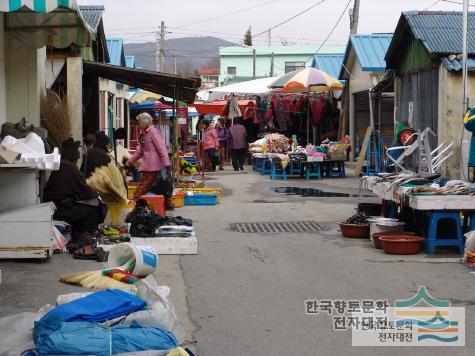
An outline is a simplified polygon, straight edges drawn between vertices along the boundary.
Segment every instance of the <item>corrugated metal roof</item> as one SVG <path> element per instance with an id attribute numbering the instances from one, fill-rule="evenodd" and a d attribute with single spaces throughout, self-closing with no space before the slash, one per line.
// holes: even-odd
<path id="1" fill-rule="evenodd" d="M 91 5 L 87 6 L 81 5 L 79 8 L 82 15 L 87 24 L 95 31 L 97 32 L 98 27 L 101 21 L 103 13 L 104 13 L 105 9 L 103 5 Z"/>
<path id="2" fill-rule="evenodd" d="M 350 57 L 350 53 L 353 49 L 356 56 L 362 67 L 362 71 L 380 72 L 384 72 L 386 69 L 385 57 L 393 36 L 392 34 L 356 34 L 351 35 L 347 45 L 342 67 L 340 68 L 339 79 L 344 79 L 347 74 L 343 66 L 348 66 L 348 61 Z"/>
<path id="3" fill-rule="evenodd" d="M 424 12 L 412 11 L 410 12 L 404 12 L 402 16 L 406 19 L 415 38 L 421 40 L 427 50 L 430 53 L 442 55 L 457 54 L 462 52 L 462 12 Z M 475 54 L 475 12 L 470 12 L 468 24 L 468 49 L 471 54 Z"/>
<path id="4" fill-rule="evenodd" d="M 355 50 L 356 55 L 362 67 L 363 72 L 364 71 L 384 72 L 386 68 L 386 63 L 384 59 L 392 38 L 392 34 L 378 34 L 362 35 L 356 34 L 358 35 L 351 35 L 350 40 L 352 45 Z"/>
<path id="5" fill-rule="evenodd" d="M 127 55 L 129 56 L 126 56 L 126 67 L 130 68 L 134 68 L 136 67 L 135 64 L 135 56 L 131 55 Z"/>
<path id="6" fill-rule="evenodd" d="M 450 71 L 461 71 L 463 67 L 462 60 L 460 59 L 454 59 L 446 57 L 442 57 L 442 63 L 447 70 Z M 467 62 L 468 68 L 470 70 L 475 70 L 475 59 L 471 58 L 469 58 Z"/>
<path id="7" fill-rule="evenodd" d="M 319 69 L 327 73 L 333 77 L 337 79 L 341 70 L 344 57 L 344 54 L 318 54 L 320 55 L 315 55 L 313 60 L 312 67 Z"/>
<path id="8" fill-rule="evenodd" d="M 124 51 L 123 40 L 122 38 L 107 38 L 107 46 L 109 54 L 110 59 L 109 63 L 113 65 L 126 67 L 126 63 Z"/>

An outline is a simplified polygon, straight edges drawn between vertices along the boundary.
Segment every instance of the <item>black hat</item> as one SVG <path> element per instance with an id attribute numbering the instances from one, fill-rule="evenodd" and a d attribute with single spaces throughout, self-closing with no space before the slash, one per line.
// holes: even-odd
<path id="1" fill-rule="evenodd" d="M 106 135 L 104 131 L 99 131 L 95 134 L 96 140 L 96 144 L 106 147 L 110 142 L 110 140 L 108 136 Z"/>
<path id="2" fill-rule="evenodd" d="M 80 148 L 80 143 L 79 141 L 75 141 L 70 137 L 62 143 L 61 151 L 61 155 L 62 159 L 65 159 L 71 161 L 75 161 L 79 159 L 80 157 L 79 146 Z"/>

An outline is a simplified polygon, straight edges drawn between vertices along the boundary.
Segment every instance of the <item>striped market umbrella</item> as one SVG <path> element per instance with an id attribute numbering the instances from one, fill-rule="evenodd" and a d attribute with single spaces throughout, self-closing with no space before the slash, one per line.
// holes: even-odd
<path id="1" fill-rule="evenodd" d="M 315 68 L 304 68 L 304 69 L 288 73 L 280 77 L 270 85 L 271 88 L 276 89 L 276 92 L 289 93 L 299 93 L 318 92 L 334 90 L 342 90 L 343 86 L 338 80 L 325 72 Z"/>
<path id="2" fill-rule="evenodd" d="M 0 12 L 5 12 L 5 28 L 8 32 L 11 42 L 11 46 L 14 48 L 25 46 L 32 48 L 40 48 L 44 46 L 51 46 L 57 48 L 65 48 L 72 44 L 84 47 L 90 46 L 95 36 L 94 32 L 87 24 L 84 20 L 77 6 L 76 0 L 0 0 Z"/>
<path id="3" fill-rule="evenodd" d="M 2 0 L 0 3 L 0 12 L 12 12 L 20 10 L 28 10 L 36 12 L 45 13 L 51 12 L 55 10 L 60 7 L 66 8 L 68 9 L 77 10 L 77 5 L 75 0 Z"/>

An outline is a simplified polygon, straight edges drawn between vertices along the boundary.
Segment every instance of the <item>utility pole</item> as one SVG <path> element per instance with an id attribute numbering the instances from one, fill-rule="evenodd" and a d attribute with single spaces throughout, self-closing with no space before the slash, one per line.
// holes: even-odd
<path id="1" fill-rule="evenodd" d="M 164 72 L 164 68 L 165 52 L 165 22 L 163 21 L 161 21 L 160 38 L 160 72 Z"/>
<path id="2" fill-rule="evenodd" d="M 360 0 L 355 0 L 353 9 L 350 9 L 350 32 L 351 34 L 355 34 L 357 33 L 359 18 L 359 16 Z"/>
<path id="3" fill-rule="evenodd" d="M 156 71 L 159 72 L 160 70 L 160 33 L 158 30 L 156 33 L 155 31 L 156 45 L 156 51 L 155 55 L 156 63 Z"/>
<path id="4" fill-rule="evenodd" d="M 270 77 L 273 77 L 274 75 L 274 52 L 272 52 L 271 55 L 271 62 Z"/>
<path id="5" fill-rule="evenodd" d="M 462 48 L 463 68 L 463 97 L 462 104 L 463 106 L 461 114 L 463 118 L 463 116 L 467 110 L 469 105 L 468 98 L 468 62 L 467 64 L 468 56 L 468 16 L 469 0 L 463 0 L 463 44 Z M 468 165 L 469 145 L 470 139 L 470 135 L 468 131 L 464 128 L 462 133 L 461 152 L 461 177 L 464 181 L 469 179 Z"/>
<path id="6" fill-rule="evenodd" d="M 269 29 L 268 32 L 268 46 L 270 47 L 272 42 L 271 39 L 271 29 Z"/>
<path id="7" fill-rule="evenodd" d="M 253 79 L 256 79 L 256 49 L 253 48 Z"/>
<path id="8" fill-rule="evenodd" d="M 174 61 L 174 74 L 177 75 L 177 65 L 176 56 L 174 53 L 173 57 Z"/>

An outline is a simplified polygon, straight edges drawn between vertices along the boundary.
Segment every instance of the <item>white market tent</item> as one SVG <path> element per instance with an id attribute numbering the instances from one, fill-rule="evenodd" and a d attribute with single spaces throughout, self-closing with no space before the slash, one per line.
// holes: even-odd
<path id="1" fill-rule="evenodd" d="M 222 99 L 227 95 L 233 94 L 242 95 L 246 94 L 251 95 L 264 95 L 268 94 L 273 91 L 269 86 L 279 78 L 277 77 L 268 77 L 228 85 L 205 90 L 197 93 L 197 96 L 201 99 L 205 101 L 213 101 L 217 100 Z"/>

